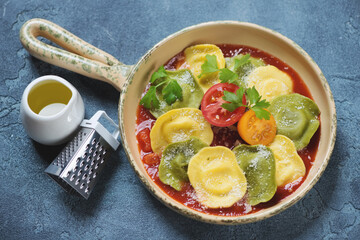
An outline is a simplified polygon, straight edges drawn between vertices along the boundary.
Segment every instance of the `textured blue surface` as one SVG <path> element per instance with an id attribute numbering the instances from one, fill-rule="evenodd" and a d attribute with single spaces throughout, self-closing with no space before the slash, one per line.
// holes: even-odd
<path id="1" fill-rule="evenodd" d="M 359 162 L 360 89 L 360 1 L 311 1 L 264 1 L 209 1 L 195 2 L 186 0 L 180 1 L 117 1 L 113 0 L 93 1 L 12 1 L 0 0 L 0 58 L 1 62 L 0 89 L 0 238 L 9 239 L 202 239 L 360 239 L 360 166 Z M 35 17 L 45 18 L 60 25 L 127 64 L 134 64 L 151 47 L 166 36 L 185 27 L 202 22 L 216 20 L 235 20 L 252 22 L 278 31 L 296 42 L 307 51 L 319 65 L 328 81 L 333 92 L 338 114 L 338 128 L 336 145 L 327 169 L 315 187 L 299 202 L 279 215 L 257 223 L 235 226 L 219 226 L 198 222 L 180 215 L 165 207 L 144 188 L 132 169 L 121 146 L 109 160 L 104 173 L 88 201 L 67 194 L 44 174 L 44 170 L 63 147 L 49 147 L 38 144 L 27 137 L 19 118 L 19 109 L 22 92 L 31 80 L 43 75 L 52 74 L 58 75 L 68 80 L 78 89 L 84 100 L 86 108 L 86 117 L 90 117 L 99 109 L 104 109 L 112 118 L 117 119 L 118 92 L 108 85 L 50 65 L 31 57 L 19 42 L 18 32 L 24 22 Z"/>

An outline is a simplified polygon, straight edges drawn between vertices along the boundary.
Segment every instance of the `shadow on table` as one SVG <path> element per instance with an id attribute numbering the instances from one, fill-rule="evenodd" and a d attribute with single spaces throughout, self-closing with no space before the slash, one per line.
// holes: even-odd
<path id="1" fill-rule="evenodd" d="M 165 207 L 161 207 L 158 201 L 152 197 L 154 206 L 163 217 L 164 224 L 167 225 L 171 224 L 173 229 L 177 229 L 179 238 L 206 239 L 218 239 L 223 238 L 238 239 L 293 239 L 303 235 L 315 239 L 322 238 L 323 230 L 323 223 L 317 219 L 328 218 L 328 204 L 335 197 L 334 192 L 339 176 L 339 166 L 342 160 L 341 155 L 343 151 L 340 142 L 344 136 L 342 132 L 338 129 L 338 135 L 333 154 L 323 175 L 313 189 L 302 199 L 293 206 L 281 213 L 268 219 L 258 222 L 243 225 L 227 226 L 216 225 L 200 222 L 183 216 Z"/>
<path id="2" fill-rule="evenodd" d="M 90 196 L 87 200 L 79 195 L 72 193 L 68 193 L 54 182 L 54 188 L 59 187 L 58 196 L 64 204 L 70 211 L 74 213 L 78 216 L 82 218 L 87 218 L 87 216 L 92 216 L 96 212 L 99 205 L 102 200 L 105 193 L 108 189 L 108 183 L 114 174 L 120 166 L 119 156 L 118 155 L 122 148 L 123 147 L 119 146 L 118 150 L 110 155 L 110 157 L 106 160 L 105 165 L 99 178 Z M 42 165 L 44 165 L 44 169 L 53 161 L 66 145 L 65 144 L 58 146 L 46 146 L 33 141 L 33 145 L 40 156 L 42 160 Z"/>
<path id="3" fill-rule="evenodd" d="M 51 146 L 43 145 L 33 140 L 32 139 L 32 143 L 36 151 L 39 155 L 41 157 L 42 163 L 45 167 L 46 168 L 57 156 L 64 148 L 66 145 L 66 143 L 59 145 L 55 146 Z"/>
<path id="4" fill-rule="evenodd" d="M 61 195 L 65 204 L 71 211 L 75 212 L 78 216 L 82 218 L 86 218 L 90 216 L 93 216 L 100 206 L 102 200 L 106 193 L 109 189 L 110 185 L 108 184 L 113 176 L 121 165 L 121 161 L 119 161 L 119 156 L 116 156 L 123 147 L 120 146 L 117 151 L 110 156 L 106 161 L 106 165 L 105 165 L 101 174 L 88 200 L 78 196 L 66 195 L 63 194 Z"/>

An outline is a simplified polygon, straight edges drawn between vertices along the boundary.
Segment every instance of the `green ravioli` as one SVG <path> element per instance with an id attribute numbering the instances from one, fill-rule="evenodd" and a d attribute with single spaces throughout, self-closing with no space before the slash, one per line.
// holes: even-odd
<path id="1" fill-rule="evenodd" d="M 239 66 L 235 69 L 235 60 L 239 60 L 245 56 L 246 55 L 240 54 L 239 55 L 229 58 L 225 58 L 226 66 L 228 69 L 238 74 L 239 77 L 238 80 L 234 83 L 242 87 L 246 88 L 246 86 L 245 77 L 254 69 L 261 66 L 265 66 L 265 64 L 261 59 L 257 58 L 250 57 L 248 62 L 244 64 Z"/>
<path id="2" fill-rule="evenodd" d="M 161 181 L 165 184 L 169 185 L 178 191 L 180 191 L 182 182 L 188 181 L 187 169 L 190 159 L 201 149 L 209 146 L 199 139 L 192 136 L 190 139 L 186 141 L 173 143 L 168 145 L 163 152 L 161 160 L 159 167 L 159 177 Z"/>
<path id="3" fill-rule="evenodd" d="M 156 94 L 159 100 L 160 106 L 158 109 L 151 109 L 150 111 L 154 117 L 158 118 L 163 114 L 173 109 L 182 108 L 199 108 L 202 98 L 204 94 L 200 87 L 197 83 L 190 70 L 186 69 L 183 69 L 175 71 L 166 71 L 168 77 L 177 81 L 180 86 L 182 90 L 182 100 L 177 100 L 171 105 L 167 104 L 163 97 L 163 94 L 160 94 L 164 87 L 160 86 L 156 89 Z M 155 84 L 156 86 L 156 81 Z"/>
<path id="4" fill-rule="evenodd" d="M 293 141 L 297 150 L 300 150 L 306 147 L 317 130 L 320 124 L 318 118 L 320 111 L 317 105 L 310 99 L 306 97 L 299 94 L 293 93 L 295 94 L 284 95 L 276 97 L 271 103 L 270 107 L 268 109 L 274 117 L 276 121 L 277 127 L 277 133 L 281 135 L 285 135 Z"/>
<path id="5" fill-rule="evenodd" d="M 276 192 L 277 188 L 275 174 L 276 173 L 275 162 L 274 156 L 271 150 L 267 147 L 263 145 L 259 145 L 251 146 L 242 144 L 232 149 L 236 156 L 237 160 L 240 167 L 244 172 L 248 183 L 248 201 L 250 205 L 256 205 L 262 202 L 266 202 L 270 200 Z"/>

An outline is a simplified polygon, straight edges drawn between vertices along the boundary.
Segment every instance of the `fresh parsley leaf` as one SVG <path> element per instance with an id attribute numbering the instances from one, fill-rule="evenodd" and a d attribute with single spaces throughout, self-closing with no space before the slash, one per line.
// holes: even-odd
<path id="1" fill-rule="evenodd" d="M 202 77 L 205 74 L 220 71 L 219 78 L 220 79 L 222 83 L 233 83 L 240 77 L 236 73 L 227 68 L 225 68 L 219 69 L 217 63 L 217 59 L 215 55 L 210 55 L 208 54 L 204 57 L 206 57 L 206 59 L 204 63 L 201 67 L 202 71 L 198 78 Z M 236 69 L 241 66 L 249 62 L 250 60 L 250 54 L 247 54 L 238 59 L 235 60 L 235 65 L 234 69 Z"/>
<path id="2" fill-rule="evenodd" d="M 239 106 L 237 104 L 231 103 L 224 103 L 220 106 L 223 108 L 231 112 L 235 111 Z"/>
<path id="3" fill-rule="evenodd" d="M 148 91 L 143 97 L 140 102 L 140 104 L 144 106 L 144 107 L 148 109 L 153 108 L 159 108 L 160 103 L 156 95 L 156 88 L 155 86 L 151 86 Z"/>
<path id="4" fill-rule="evenodd" d="M 226 68 L 224 68 L 220 70 L 219 79 L 220 79 L 222 83 L 233 83 L 238 79 L 238 75 L 232 71 Z"/>
<path id="5" fill-rule="evenodd" d="M 249 62 L 250 62 L 250 54 L 247 54 L 243 56 L 239 59 L 235 59 L 235 62 L 234 69 L 238 69 L 241 66 Z"/>
<path id="6" fill-rule="evenodd" d="M 257 118 L 261 119 L 265 118 L 263 119 L 269 120 L 270 118 L 270 114 L 271 116 L 270 112 L 260 107 L 256 106 L 251 108 L 255 113 Z"/>
<path id="7" fill-rule="evenodd" d="M 197 77 L 199 78 L 205 74 L 210 73 L 216 72 L 219 71 L 217 63 L 217 59 L 215 55 L 210 55 L 208 54 L 204 57 L 206 57 L 205 63 L 201 65 L 202 73 Z"/>
<path id="8" fill-rule="evenodd" d="M 164 99 L 166 103 L 170 105 L 176 101 L 177 99 L 182 100 L 182 88 L 175 79 L 171 79 L 168 75 L 163 65 L 157 71 L 152 74 L 150 82 L 152 86 L 150 87 L 148 91 L 143 97 L 139 103 L 148 109 L 156 109 L 160 107 L 160 102 L 156 94 L 162 94 Z M 161 91 L 158 88 L 163 85 L 164 85 Z M 155 80 L 161 79 L 159 82 Z"/>
<path id="9" fill-rule="evenodd" d="M 242 87 L 241 87 L 236 91 L 236 95 L 240 97 L 238 99 L 239 103 L 242 103 L 243 96 L 245 92 L 245 89 Z"/>
<path id="10" fill-rule="evenodd" d="M 268 102 L 264 99 L 260 101 L 256 104 L 257 107 L 264 108 L 268 108 L 270 105 L 270 103 Z"/>
<path id="11" fill-rule="evenodd" d="M 161 78 L 166 77 L 168 76 L 164 67 L 165 66 L 160 66 L 158 70 L 152 74 L 150 82 L 153 83 L 158 79 Z"/>
<path id="12" fill-rule="evenodd" d="M 265 108 L 269 107 L 270 105 L 270 103 L 265 100 L 266 99 L 261 100 L 261 97 L 257 90 L 256 90 L 254 86 L 251 88 L 246 89 L 246 97 L 249 102 L 248 104 L 248 108 L 253 110 L 255 113 L 257 118 L 261 119 L 265 118 L 263 119 L 269 120 L 270 118 L 270 114 Z"/>
<path id="13" fill-rule="evenodd" d="M 162 93 L 164 98 L 167 103 L 167 104 L 171 105 L 173 103 L 178 99 L 181 100 L 182 98 L 182 89 L 181 87 L 176 80 L 172 79 L 170 79 L 167 85 L 163 88 Z"/>
<path id="14" fill-rule="evenodd" d="M 231 112 L 235 111 L 238 107 L 246 107 L 253 110 L 255 113 L 257 118 L 269 120 L 270 118 L 270 112 L 265 109 L 270 106 L 270 103 L 265 100 L 266 99 L 261 100 L 261 97 L 255 87 L 245 89 L 241 87 L 236 91 L 236 93 L 225 91 L 224 92 L 223 100 L 227 101 L 229 103 L 223 103 L 221 106 L 225 109 Z M 247 102 L 245 106 L 242 102 L 244 92 L 247 100 Z"/>
<path id="15" fill-rule="evenodd" d="M 245 106 L 244 104 L 243 106 L 242 100 L 244 93 L 245 90 L 241 87 L 234 93 L 226 91 L 224 91 L 224 94 L 223 99 L 230 103 L 226 103 L 222 104 L 222 107 L 227 110 L 231 112 L 235 111 L 238 107 Z"/>
<path id="16" fill-rule="evenodd" d="M 215 55 L 211 55 L 207 54 L 205 62 L 203 63 L 201 67 L 202 71 L 198 78 L 200 78 L 205 74 L 216 72 L 220 71 L 219 75 L 219 79 L 220 79 L 222 83 L 235 83 L 236 81 L 239 77 L 236 73 L 227 68 L 225 68 L 219 69 L 217 63 L 217 59 Z M 250 55 L 248 54 L 239 59 L 240 60 L 236 59 L 235 62 L 236 66 L 240 66 L 245 63 L 249 61 Z"/>
<path id="17" fill-rule="evenodd" d="M 258 92 L 255 88 L 254 86 L 251 88 L 247 88 L 246 91 L 246 96 L 248 101 L 250 102 L 250 106 L 257 103 L 260 99 L 260 96 Z"/>
<path id="18" fill-rule="evenodd" d="M 226 101 L 236 103 L 238 103 L 238 97 L 235 93 L 227 91 L 224 91 L 224 96 L 222 98 Z"/>

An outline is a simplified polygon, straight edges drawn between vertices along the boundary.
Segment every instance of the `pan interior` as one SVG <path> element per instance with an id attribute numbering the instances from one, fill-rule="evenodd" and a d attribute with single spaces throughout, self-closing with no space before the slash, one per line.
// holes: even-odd
<path id="1" fill-rule="evenodd" d="M 142 181 L 151 192 L 168 206 L 181 213 L 199 220 L 209 222 L 221 224 L 233 224 L 257 221 L 274 215 L 292 205 L 306 194 L 316 182 L 325 168 L 329 159 L 335 142 L 336 126 L 336 117 L 335 106 L 329 86 L 320 69 L 307 53 L 291 40 L 278 33 L 254 24 L 237 22 L 212 22 L 194 26 L 175 33 L 154 46 L 148 53 L 141 58 L 130 74 L 120 101 L 119 113 L 123 144 L 133 168 Z M 136 110 L 144 90 L 150 79 L 151 74 L 168 60 L 188 46 L 201 43 L 224 44 L 234 44 L 251 46 L 262 50 L 280 59 L 292 67 L 300 76 L 308 87 L 321 112 L 321 135 L 318 152 L 313 166 L 303 184 L 291 195 L 275 206 L 248 215 L 237 217 L 223 217 L 207 215 L 188 208 L 169 197 L 151 180 L 146 171 L 140 158 L 135 134 Z"/>

